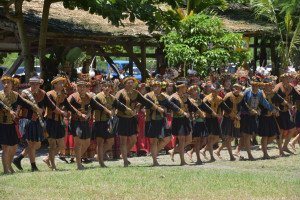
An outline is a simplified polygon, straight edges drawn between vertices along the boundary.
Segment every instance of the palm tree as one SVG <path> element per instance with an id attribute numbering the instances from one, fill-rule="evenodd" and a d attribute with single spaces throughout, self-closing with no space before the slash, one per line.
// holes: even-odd
<path id="1" fill-rule="evenodd" d="M 280 54 L 282 58 L 282 67 L 287 68 L 291 60 L 293 60 L 293 54 L 298 51 L 297 47 L 300 43 L 300 19 L 299 15 L 300 11 L 300 0 L 296 0 L 286 1 L 285 2 L 277 0 L 251 0 L 250 3 L 251 6 L 254 10 L 256 17 L 263 17 L 267 18 L 270 22 L 274 24 L 278 32 L 280 37 L 279 46 L 280 50 Z M 293 24 L 297 24 L 295 29 L 293 29 Z"/>

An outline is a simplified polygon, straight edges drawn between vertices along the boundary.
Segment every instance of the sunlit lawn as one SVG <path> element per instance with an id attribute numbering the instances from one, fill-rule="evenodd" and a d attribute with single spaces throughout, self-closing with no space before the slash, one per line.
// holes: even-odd
<path id="1" fill-rule="evenodd" d="M 84 165 L 89 169 L 82 171 L 76 171 L 76 164 L 65 164 L 57 159 L 59 171 L 51 172 L 42 161 L 43 155 L 38 158 L 38 166 L 41 171 L 33 173 L 29 171 L 30 167 L 28 159 L 23 159 L 23 165 L 24 171 L 11 175 L 0 175 L 0 199 L 250 199 L 300 199 L 300 150 L 296 151 L 296 155 L 281 158 L 277 157 L 278 151 L 273 144 L 269 149 L 270 155 L 274 157 L 272 160 L 263 160 L 259 159 L 253 162 L 249 161 L 228 161 L 228 154 L 226 149 L 221 153 L 224 160 L 219 159 L 213 163 L 206 162 L 200 166 L 196 166 L 192 162 L 190 166 L 179 167 L 179 155 L 175 155 L 175 163 L 171 162 L 168 155 L 160 155 L 159 162 L 164 166 L 158 167 L 151 167 L 151 156 L 130 158 L 132 165 L 128 168 L 122 168 L 122 161 L 110 161 L 106 162 L 109 167 L 105 169 L 99 168 L 96 162 Z M 253 151 L 256 158 L 260 158 L 262 154 L 256 146 Z M 246 155 L 244 151 L 241 154 Z M 3 171 L 2 166 L 0 170 Z"/>

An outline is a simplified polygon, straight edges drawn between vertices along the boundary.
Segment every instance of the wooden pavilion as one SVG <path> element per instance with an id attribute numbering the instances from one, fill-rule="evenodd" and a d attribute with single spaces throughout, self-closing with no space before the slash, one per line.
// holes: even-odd
<path id="1" fill-rule="evenodd" d="M 147 78 L 146 65 L 146 58 L 152 58 L 157 60 L 157 68 L 167 64 L 163 52 L 163 45 L 159 42 L 162 32 L 157 31 L 150 33 L 145 23 L 141 21 L 137 20 L 133 23 L 127 21 L 123 21 L 124 26 L 117 27 L 112 25 L 105 19 L 100 16 L 91 14 L 82 10 L 71 10 L 65 9 L 61 3 L 55 3 L 51 5 L 47 37 L 47 52 L 50 52 L 54 45 L 66 47 L 66 50 L 76 47 L 84 48 L 87 55 L 104 57 L 108 63 L 113 64 L 112 56 L 119 57 L 128 57 L 130 62 L 134 62 L 142 73 L 143 78 Z M 270 48 L 272 53 L 275 53 L 275 46 L 274 42 L 267 43 L 262 39 L 260 44 L 258 44 L 258 39 L 270 35 L 274 35 L 274 29 L 272 26 L 256 21 L 248 7 L 237 4 L 231 4 L 226 12 L 219 12 L 217 17 L 220 17 L 226 28 L 234 32 L 243 33 L 245 36 L 254 38 L 254 44 L 249 44 L 254 50 L 254 61 L 259 60 L 256 49 L 261 48 L 261 52 L 266 52 L 265 48 Z M 23 9 L 25 25 L 27 29 L 27 33 L 30 40 L 32 54 L 37 57 L 38 47 L 38 41 L 43 5 L 41 0 L 33 0 L 29 2 L 24 2 Z M 0 52 L 21 52 L 21 47 L 16 24 L 5 17 L 0 7 Z M 109 52 L 105 51 L 106 46 L 121 46 L 126 51 L 114 52 Z M 10 71 L 12 74 L 22 62 L 21 55 L 15 62 Z M 145 52 L 148 47 L 156 47 L 156 52 L 151 54 Z M 136 54 L 133 50 L 134 45 L 140 47 L 140 52 Z"/>

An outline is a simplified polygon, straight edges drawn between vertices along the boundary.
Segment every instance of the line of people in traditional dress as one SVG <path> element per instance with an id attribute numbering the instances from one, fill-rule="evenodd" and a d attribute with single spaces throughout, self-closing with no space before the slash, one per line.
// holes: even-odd
<path id="1" fill-rule="evenodd" d="M 196 164 L 203 164 L 200 157 L 201 153 L 206 159 L 206 150 L 210 153 L 211 161 L 215 161 L 214 154 L 221 158 L 220 152 L 226 146 L 231 160 L 238 158 L 244 158 L 240 154 L 241 149 L 245 147 L 249 160 L 254 160 L 251 150 L 250 140 L 257 134 L 262 137 L 261 147 L 264 159 L 270 159 L 266 146 L 276 139 L 280 156 L 284 156 L 285 152 L 290 154 L 289 145 L 294 149 L 299 136 L 295 127 L 300 127 L 300 111 L 300 95 L 297 88 L 290 81 L 296 75 L 292 73 L 285 73 L 280 76 L 281 82 L 276 85 L 276 80 L 270 76 L 262 77 L 256 76 L 250 80 L 245 69 L 239 69 L 236 75 L 238 81 L 231 86 L 231 78 L 228 74 L 223 77 L 224 88 L 216 81 L 207 81 L 202 92 L 200 78 L 194 77 L 190 79 L 180 78 L 173 82 L 169 80 L 164 80 L 160 77 L 152 79 L 147 83 L 151 89 L 144 95 L 134 88 L 139 84 L 134 76 L 127 76 L 122 81 L 123 88 L 119 88 L 110 80 L 101 80 L 101 91 L 96 94 L 90 92 L 90 82 L 86 79 L 78 79 L 76 83 L 76 91 L 68 96 L 65 91 L 67 81 L 65 77 L 58 75 L 52 79 L 53 90 L 46 92 L 40 88 L 44 81 L 39 77 L 34 75 L 29 81 L 30 87 L 19 94 L 13 90 L 17 80 L 7 75 L 2 76 L 1 80 L 4 90 L 0 92 L 0 143 L 3 150 L 2 157 L 3 170 L 5 174 L 14 173 L 12 163 L 20 170 L 22 170 L 22 160 L 25 156 L 29 157 L 32 171 L 38 171 L 35 160 L 37 151 L 40 147 L 43 140 L 47 138 L 49 143 L 49 153 L 43 160 L 52 170 L 56 170 L 55 155 L 66 147 L 64 141 L 66 126 L 64 119 L 68 119 L 68 132 L 73 136 L 75 144 L 75 155 L 78 170 L 85 169 L 81 161 L 83 155 L 89 147 L 91 138 L 95 138 L 97 142 L 97 158 L 101 167 L 106 167 L 104 160 L 104 154 L 113 146 L 116 135 L 120 137 L 120 151 L 125 167 L 129 166 L 128 153 L 137 142 L 138 127 L 137 112 L 142 111 L 145 115 L 144 136 L 150 139 L 150 150 L 153 161 L 153 166 L 159 166 L 157 158 L 159 152 L 175 137 L 179 144 L 169 151 L 172 162 L 177 151 L 180 157 L 180 165 L 187 165 L 184 157 L 185 147 L 192 144 L 193 148 L 187 152 L 191 159 L 194 151 L 197 158 Z M 14 158 L 20 137 L 26 141 L 28 145 L 18 156 Z M 171 86 L 175 83 L 176 90 L 173 94 L 161 88 Z M 213 147 L 222 136 L 223 142 L 214 152 Z M 234 139 L 238 139 L 238 145 L 234 151 L 231 144 Z M 92 117 L 92 130 L 89 122 Z M 283 133 L 287 134 L 283 142 Z M 295 105 L 297 110 L 292 114 Z M 250 87 L 245 87 L 248 81 Z M 296 133 L 295 139 L 291 140 Z"/>

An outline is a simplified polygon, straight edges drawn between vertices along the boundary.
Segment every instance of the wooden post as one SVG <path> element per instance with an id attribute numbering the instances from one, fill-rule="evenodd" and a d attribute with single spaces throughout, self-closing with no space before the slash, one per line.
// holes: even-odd
<path id="1" fill-rule="evenodd" d="M 254 57 L 253 70 L 253 74 L 256 70 L 256 66 L 257 67 L 256 63 L 257 59 L 257 53 L 258 39 L 257 37 L 254 37 Z"/>
<path id="2" fill-rule="evenodd" d="M 144 71 L 141 71 L 142 77 L 142 81 L 143 81 L 147 78 L 145 77 L 146 67 L 146 51 L 145 38 L 142 38 L 141 53 L 141 63 L 143 68 L 142 70 Z"/>
<path id="3" fill-rule="evenodd" d="M 129 57 L 129 73 L 132 77 L 133 75 L 133 61 L 131 57 Z M 133 46 L 131 46 L 132 51 L 133 53 Z"/>
<path id="4" fill-rule="evenodd" d="M 133 52 L 131 47 L 129 46 L 131 45 L 125 44 L 123 46 L 127 52 L 129 56 L 133 61 L 136 65 L 139 70 L 141 71 L 142 75 L 142 82 L 146 80 L 147 77 L 148 79 L 149 75 L 146 70 L 146 68 L 144 68 L 141 62 L 138 58 Z"/>
<path id="5" fill-rule="evenodd" d="M 17 59 L 16 59 L 11 67 L 6 73 L 6 74 L 11 75 L 13 75 L 16 71 L 23 61 L 23 59 L 22 55 L 19 55 Z"/>
<path id="6" fill-rule="evenodd" d="M 277 62 L 276 48 L 275 40 L 273 37 L 271 40 L 270 38 L 270 43 L 271 47 L 270 45 L 271 55 L 272 70 L 272 74 L 275 75 L 279 76 L 279 68 Z"/>
<path id="7" fill-rule="evenodd" d="M 260 66 L 262 67 L 267 65 L 267 58 L 266 43 L 265 38 L 262 38 L 261 40 L 260 47 L 260 51 L 261 49 L 260 54 Z"/>
<path id="8" fill-rule="evenodd" d="M 105 59 L 110 65 L 113 70 L 119 75 L 120 75 L 120 72 L 118 68 L 116 68 L 115 64 L 112 59 L 108 56 L 105 56 L 106 53 L 105 52 L 103 48 L 102 47 L 98 47 L 100 55 L 99 53 L 99 56 L 103 56 Z"/>
<path id="9" fill-rule="evenodd" d="M 133 62 L 130 56 L 129 59 L 129 73 L 132 77 L 133 75 Z"/>

